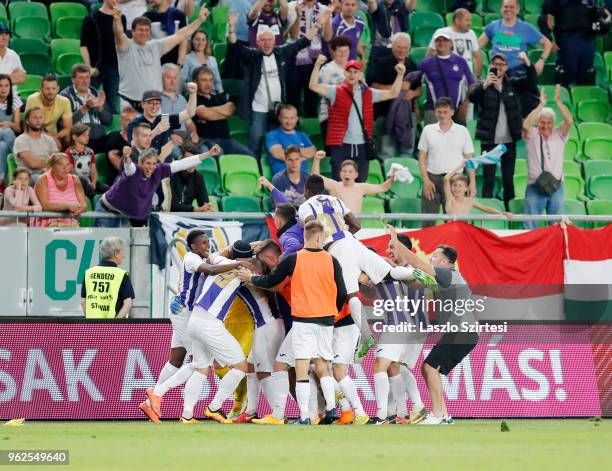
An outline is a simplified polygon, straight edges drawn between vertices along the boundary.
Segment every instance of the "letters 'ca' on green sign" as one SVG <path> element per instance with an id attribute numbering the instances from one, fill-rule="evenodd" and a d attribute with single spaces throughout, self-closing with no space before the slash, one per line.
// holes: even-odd
<path id="1" fill-rule="evenodd" d="M 45 289 L 46 296 L 53 300 L 60 301 L 70 300 L 76 294 L 77 286 L 83 282 L 85 270 L 91 266 L 96 241 L 92 240 L 85 240 L 83 244 L 78 271 L 76 273 L 76 278 L 69 278 L 67 275 L 63 280 L 58 280 L 60 273 L 67 271 L 57 269 L 68 260 L 77 260 L 78 252 L 78 247 L 72 241 L 65 239 L 56 239 L 47 244 L 44 251 Z M 64 251 L 63 260 L 59 254 Z M 58 281 L 61 285 L 62 281 L 64 286 L 58 287 Z"/>

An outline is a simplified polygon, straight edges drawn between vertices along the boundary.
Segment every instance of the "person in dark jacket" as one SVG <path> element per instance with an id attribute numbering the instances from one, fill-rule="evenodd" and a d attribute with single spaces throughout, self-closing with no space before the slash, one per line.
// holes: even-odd
<path id="1" fill-rule="evenodd" d="M 196 171 L 196 167 L 192 167 L 185 170 L 172 174 L 170 178 L 171 199 L 170 212 L 207 212 L 212 211 L 205 182 L 201 174 Z M 184 158 L 197 154 L 197 149 L 187 146 L 182 149 Z M 195 199 L 197 202 L 197 206 L 192 205 Z"/>
<path id="2" fill-rule="evenodd" d="M 258 158 L 261 154 L 261 141 L 270 125 L 268 112 L 274 108 L 277 103 L 286 102 L 286 78 L 288 68 L 295 65 L 295 58 L 300 50 L 309 46 L 313 37 L 319 32 L 322 26 L 318 21 L 304 36 L 293 43 L 276 48 L 274 35 L 271 30 L 262 30 L 257 33 L 257 48 L 250 48 L 237 41 L 235 30 L 237 15 L 230 12 L 228 30 L 228 52 L 236 55 L 244 65 L 247 71 L 238 109 L 238 115 L 250 123 L 249 140 L 249 146 Z"/>
<path id="3" fill-rule="evenodd" d="M 496 145 L 504 143 L 508 149 L 501 158 L 504 200 L 507 208 L 508 203 L 514 196 L 514 185 L 513 180 L 516 157 L 516 142 L 521 139 L 522 123 L 520 100 L 511 80 L 507 78 L 508 62 L 506 56 L 497 53 L 491 60 L 491 67 L 485 80 L 472 88 L 469 93 L 469 98 L 479 109 L 476 136 L 481 142 L 481 148 L 483 152 L 493 149 Z M 493 196 L 496 169 L 496 165 L 483 165 L 483 180 L 482 196 L 488 198 Z"/>

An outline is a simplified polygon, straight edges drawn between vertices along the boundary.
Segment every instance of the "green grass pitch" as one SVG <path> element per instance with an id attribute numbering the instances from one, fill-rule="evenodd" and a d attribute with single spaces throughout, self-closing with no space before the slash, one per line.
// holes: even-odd
<path id="1" fill-rule="evenodd" d="M 191 425 L 167 422 L 157 425 L 144 422 L 27 422 L 23 427 L 0 427 L 0 449 L 69 449 L 71 466 L 61 466 L 54 469 L 105 470 L 234 470 L 333 470 L 368 469 L 374 471 L 390 469 L 438 470 L 544 470 L 609 470 L 612 459 L 612 431 L 609 420 L 595 422 L 584 419 L 563 420 L 507 420 L 510 432 L 500 432 L 500 420 L 457 420 L 454 426 L 314 426 L 310 427 L 292 426 L 223 425 L 209 422 Z M 41 469 L 40 467 L 20 466 L 13 469 Z"/>

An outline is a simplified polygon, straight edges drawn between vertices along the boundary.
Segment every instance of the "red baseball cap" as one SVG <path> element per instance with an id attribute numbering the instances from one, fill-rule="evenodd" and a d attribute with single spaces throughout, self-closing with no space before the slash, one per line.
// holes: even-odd
<path id="1" fill-rule="evenodd" d="M 356 60 L 351 60 L 347 61 L 344 67 L 345 70 L 347 70 L 351 68 L 355 68 L 359 70 L 361 70 L 362 67 L 360 63 Z"/>

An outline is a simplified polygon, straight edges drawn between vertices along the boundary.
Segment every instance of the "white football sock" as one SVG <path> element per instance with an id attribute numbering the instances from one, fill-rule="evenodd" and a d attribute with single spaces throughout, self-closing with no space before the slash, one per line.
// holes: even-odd
<path id="1" fill-rule="evenodd" d="M 160 372 L 158 379 L 155 386 L 156 387 L 160 385 L 166 381 L 178 371 L 179 369 L 168 362 L 167 361 Z M 150 401 L 146 398 L 146 403 L 150 406 Z"/>
<path id="2" fill-rule="evenodd" d="M 406 403 L 406 390 L 405 385 L 402 378 L 400 374 L 395 376 L 389 377 L 389 381 L 390 387 L 394 401 L 396 405 L 397 411 L 397 416 L 404 418 L 407 414 Z"/>
<path id="3" fill-rule="evenodd" d="M 384 420 L 388 415 L 388 401 L 390 388 L 388 376 L 389 375 L 385 372 L 374 373 L 375 392 L 375 396 L 377 405 L 377 417 Z"/>
<path id="4" fill-rule="evenodd" d="M 406 366 L 402 365 L 400 368 L 400 373 L 406 389 L 409 399 L 412 403 L 413 409 L 421 409 L 424 407 L 414 374 Z"/>
<path id="5" fill-rule="evenodd" d="M 320 377 L 320 382 L 321 388 L 325 401 L 326 405 L 325 409 L 328 411 L 336 408 L 335 395 L 335 391 L 334 384 L 336 383 L 335 379 L 331 376 Z"/>
<path id="6" fill-rule="evenodd" d="M 211 411 L 217 411 L 222 407 L 223 403 L 235 390 L 240 382 L 245 377 L 245 373 L 237 368 L 233 368 L 223 377 L 219 383 L 218 390 L 209 406 L 208 406 Z"/>
<path id="7" fill-rule="evenodd" d="M 346 411 L 350 410 L 350 405 L 346 397 L 344 397 L 338 401 L 338 404 L 343 412 Z M 334 386 L 335 390 L 335 394 L 337 398 L 338 397 L 338 393 L 342 392 L 342 389 L 340 385 L 336 380 Z"/>
<path id="8" fill-rule="evenodd" d="M 353 381 L 348 374 L 347 374 L 339 383 L 346 397 L 352 406 L 355 411 L 355 415 L 365 415 L 365 412 Z"/>
<path id="9" fill-rule="evenodd" d="M 246 413 L 250 415 L 254 414 L 257 410 L 259 395 L 259 381 L 257 377 L 257 374 L 253 372 L 253 373 L 246 373 L 247 381 L 247 402 Z"/>
<path id="10" fill-rule="evenodd" d="M 193 363 L 187 363 L 182 366 L 176 373 L 171 376 L 164 382 L 155 386 L 154 390 L 154 394 L 159 396 L 163 396 L 167 391 L 178 386 L 182 384 L 190 378 L 193 373 Z"/>
<path id="11" fill-rule="evenodd" d="M 198 371 L 194 371 L 190 378 L 188 379 L 184 389 L 183 416 L 187 419 L 191 419 L 193 416 L 193 409 L 198 400 L 207 377 Z"/>
<path id="12" fill-rule="evenodd" d="M 363 342 L 364 341 L 372 336 L 371 332 L 368 325 L 367 320 L 362 320 L 362 304 L 358 297 L 355 296 L 350 299 L 348 303 L 350 308 L 351 316 L 355 324 L 360 330 Z"/>
<path id="13" fill-rule="evenodd" d="M 396 403 L 393 397 L 393 395 L 390 389 L 389 388 L 388 401 L 387 412 L 388 416 L 392 416 L 397 415 L 397 408 Z"/>
<path id="14" fill-rule="evenodd" d="M 310 375 L 309 384 L 310 388 L 309 405 L 309 413 L 311 421 L 318 419 L 319 407 L 319 397 L 317 384 L 314 378 Z"/>
<path id="15" fill-rule="evenodd" d="M 285 415 L 285 410 L 287 397 L 289 394 L 289 388 L 288 371 L 278 371 L 273 374 L 271 383 L 270 384 L 272 413 L 273 417 L 279 420 L 283 419 Z"/>
<path id="16" fill-rule="evenodd" d="M 265 398 L 270 405 L 271 407 L 272 405 L 272 396 L 271 385 L 273 381 L 272 376 L 268 376 L 258 381 L 263 391 Z"/>
<path id="17" fill-rule="evenodd" d="M 309 381 L 296 381 L 296 398 L 300 412 L 300 419 L 304 420 L 310 418 L 309 412 L 309 408 L 310 386 Z"/>

